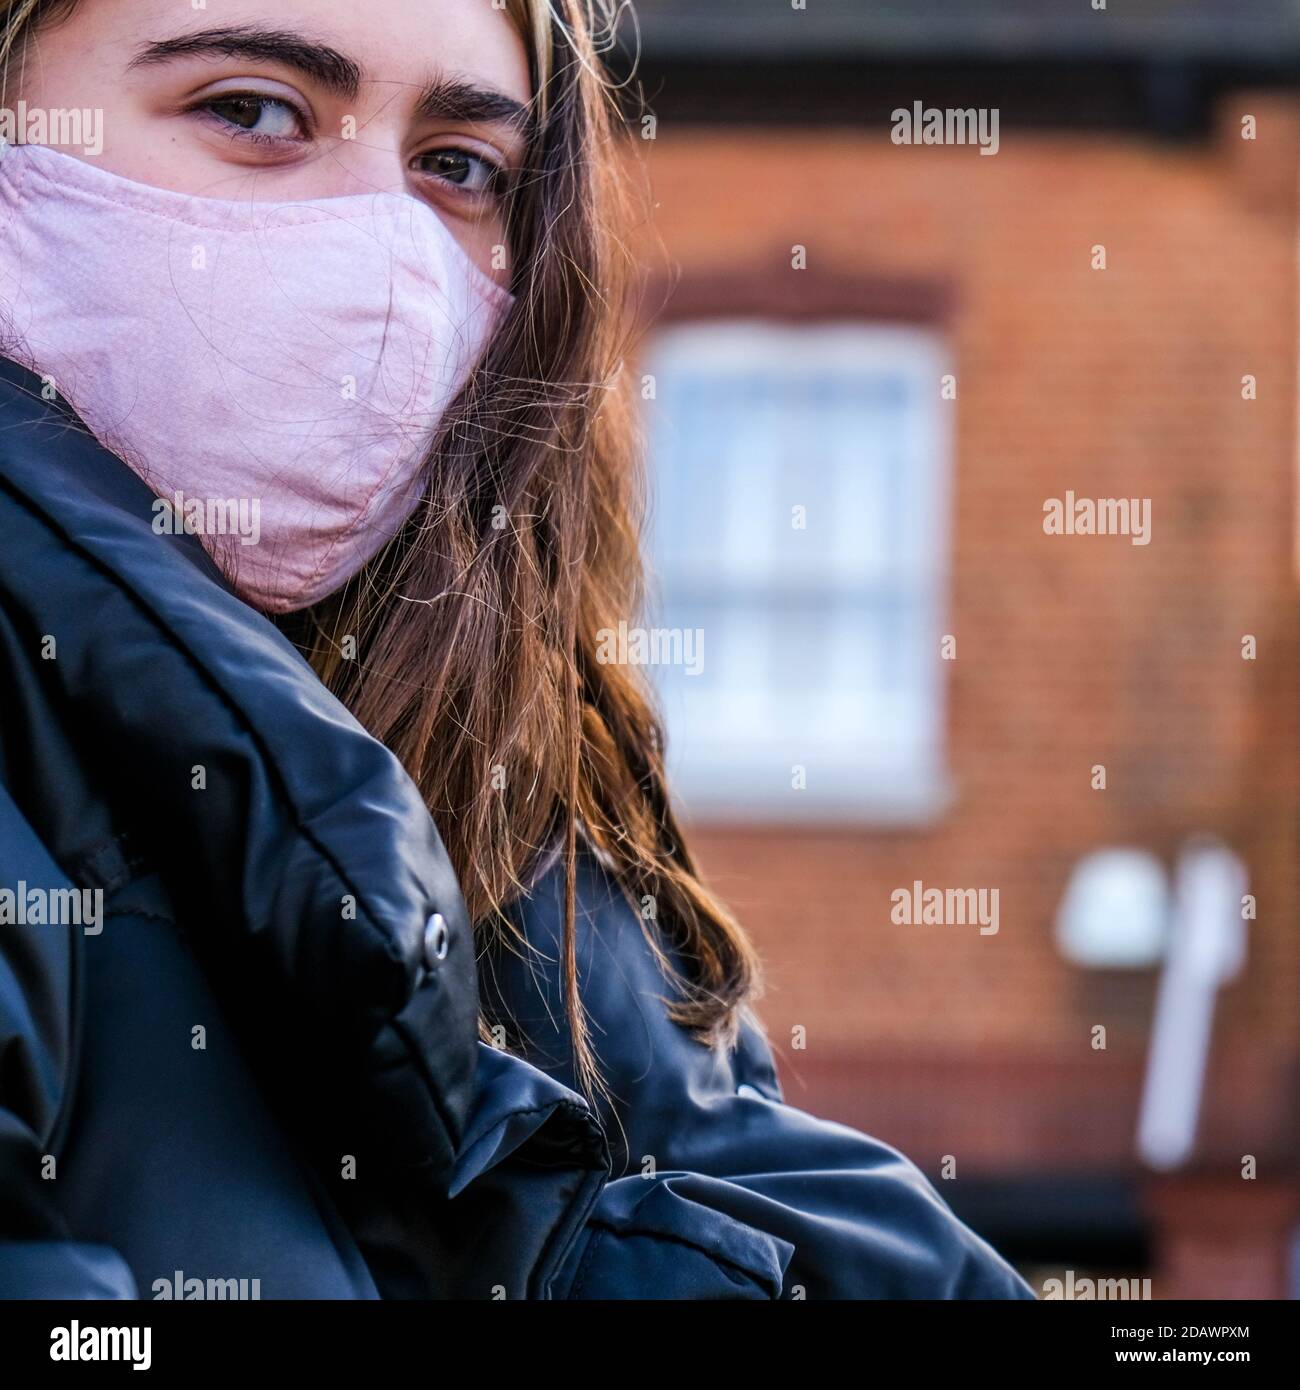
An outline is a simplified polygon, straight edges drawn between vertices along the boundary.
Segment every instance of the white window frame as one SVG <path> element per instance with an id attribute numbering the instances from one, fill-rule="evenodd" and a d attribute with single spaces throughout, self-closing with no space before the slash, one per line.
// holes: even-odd
<path id="1" fill-rule="evenodd" d="M 857 320 L 785 322 L 778 319 L 718 318 L 663 325 L 648 338 L 642 371 L 655 381 L 657 399 L 648 404 L 652 556 L 659 591 L 650 622 L 688 626 L 694 601 L 707 590 L 710 560 L 692 567 L 664 541 L 667 481 L 657 468 L 677 427 L 664 413 L 672 407 L 671 375 L 698 371 L 704 379 L 734 365 L 740 374 L 860 374 L 865 382 L 904 381 L 918 406 L 893 420 L 906 461 L 903 514 L 905 566 L 891 582 L 906 589 L 917 616 L 907 638 L 910 700 L 893 695 L 892 731 L 863 729 L 867 706 L 809 728 L 756 717 L 767 697 L 759 685 L 747 701 L 740 681 L 725 703 L 678 670 L 655 670 L 668 731 L 670 786 L 690 819 L 730 824 L 819 822 L 901 825 L 930 822 L 946 808 L 951 796 L 946 770 L 946 662 L 939 658 L 947 607 L 952 401 L 941 398 L 942 379 L 950 372 L 945 338 L 938 330 Z M 749 555 L 754 526 L 746 522 L 740 460 L 696 459 L 691 466 L 720 466 L 737 472 L 722 493 L 728 515 L 718 518 L 718 547 L 734 566 L 763 568 L 763 554 Z M 850 577 L 838 598 L 841 603 L 868 602 L 873 581 Z M 807 531 L 790 530 L 791 555 L 815 541 L 825 518 L 810 517 Z M 807 768 L 807 789 L 794 790 L 794 767 Z M 798 602 L 799 580 L 785 578 L 783 592 Z M 756 611 L 753 592 L 736 603 Z M 712 653 L 704 625 L 705 667 Z M 824 582 L 813 576 L 814 593 L 823 593 Z"/>

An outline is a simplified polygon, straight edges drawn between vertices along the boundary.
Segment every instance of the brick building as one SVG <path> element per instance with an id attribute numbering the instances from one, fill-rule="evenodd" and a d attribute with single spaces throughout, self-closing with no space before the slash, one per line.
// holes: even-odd
<path id="1" fill-rule="evenodd" d="M 1289 53 L 1300 55 L 1291 7 L 1261 3 L 1246 22 L 1225 3 L 1154 6 L 1142 21 L 1037 5 L 1034 24 L 1006 27 L 1007 5 L 872 7 L 699 6 L 642 0 L 642 69 L 657 124 L 635 146 L 654 193 L 642 254 L 676 280 L 651 279 L 645 352 L 664 609 L 707 639 L 707 677 L 674 676 L 664 691 L 682 786 L 708 876 L 757 938 L 770 974 L 763 1008 L 790 1101 L 896 1143 L 934 1176 L 951 1203 L 1030 1271 L 1149 1275 L 1156 1296 L 1283 1296 L 1300 1216 L 1295 1137 L 1300 888 L 1297 873 L 1296 269 L 1300 112 Z M 1129 846 L 1171 866 L 1189 835 L 1216 833 L 1245 860 L 1257 905 L 1243 973 L 1219 996 L 1197 1141 L 1190 1160 L 1161 1175 L 1138 1163 L 1134 1139 L 1159 966 L 1082 967 L 1064 955 L 1053 930 L 1072 871 L 1091 850 Z M 892 894 L 915 884 L 998 890 L 998 929 L 891 921 Z M 894 143 L 892 111 L 925 107 L 998 109 L 999 148 Z M 1047 535 L 1043 504 L 1068 495 L 1148 501 L 1150 535 Z M 869 653 L 844 659 L 865 631 Z"/>

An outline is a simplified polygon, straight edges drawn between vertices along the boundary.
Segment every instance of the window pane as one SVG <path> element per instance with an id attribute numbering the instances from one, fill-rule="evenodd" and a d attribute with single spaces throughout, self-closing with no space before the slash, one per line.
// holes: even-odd
<path id="1" fill-rule="evenodd" d="M 653 546 L 661 596 L 656 623 L 702 634 L 703 667 L 659 666 L 655 671 L 664 700 L 675 786 L 690 811 L 727 818 L 799 818 L 809 810 L 908 814 L 935 799 L 941 774 L 942 686 L 939 656 L 947 459 L 940 379 L 944 372 L 942 344 L 933 334 L 879 325 L 800 325 L 711 322 L 665 329 L 652 343 L 646 368 L 657 382 L 649 420 L 654 507 Z M 808 792 L 791 792 L 792 767 L 808 768 Z"/>

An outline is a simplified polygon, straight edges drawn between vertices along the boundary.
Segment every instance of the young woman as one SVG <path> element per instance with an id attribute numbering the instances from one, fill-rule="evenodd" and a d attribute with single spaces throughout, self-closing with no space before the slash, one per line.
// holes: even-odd
<path id="1" fill-rule="evenodd" d="M 603 17 L 578 0 L 237 0 L 196 10 L 164 0 L 1 0 L 7 147 L 0 162 L 0 802 L 0 1292 L 7 1296 L 170 1297 L 1030 1297 L 1017 1275 L 949 1212 L 919 1171 L 881 1143 L 787 1107 L 753 1012 L 758 966 L 744 934 L 702 884 L 671 810 L 658 727 L 635 670 L 597 660 L 597 633 L 637 610 L 637 470 L 627 385 L 629 270 L 620 253 L 617 116 L 598 63 Z"/>

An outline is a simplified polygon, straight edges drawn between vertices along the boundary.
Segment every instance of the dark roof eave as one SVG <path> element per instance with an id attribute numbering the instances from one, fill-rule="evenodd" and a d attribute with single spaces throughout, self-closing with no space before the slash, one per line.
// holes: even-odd
<path id="1" fill-rule="evenodd" d="M 1133 59 L 1230 62 L 1274 67 L 1287 52 L 1300 60 L 1300 7 L 1287 0 L 1262 0 L 1267 8 L 1252 19 L 1231 11 L 1224 0 L 1205 2 L 1199 14 L 1191 4 L 1157 15 L 1093 11 L 1081 0 L 1073 0 L 1068 11 L 1037 13 L 1025 3 L 951 5 L 940 0 L 910 0 L 905 8 L 876 3 L 871 10 L 835 0 L 814 0 L 806 10 L 794 10 L 784 3 L 750 4 L 741 11 L 723 4 L 702 5 L 699 0 L 642 0 L 637 11 L 642 51 L 649 60 L 799 59 L 862 57 L 873 61 L 967 58 L 999 61 Z M 624 23 L 619 32 L 625 47 L 635 42 L 633 26 Z"/>

